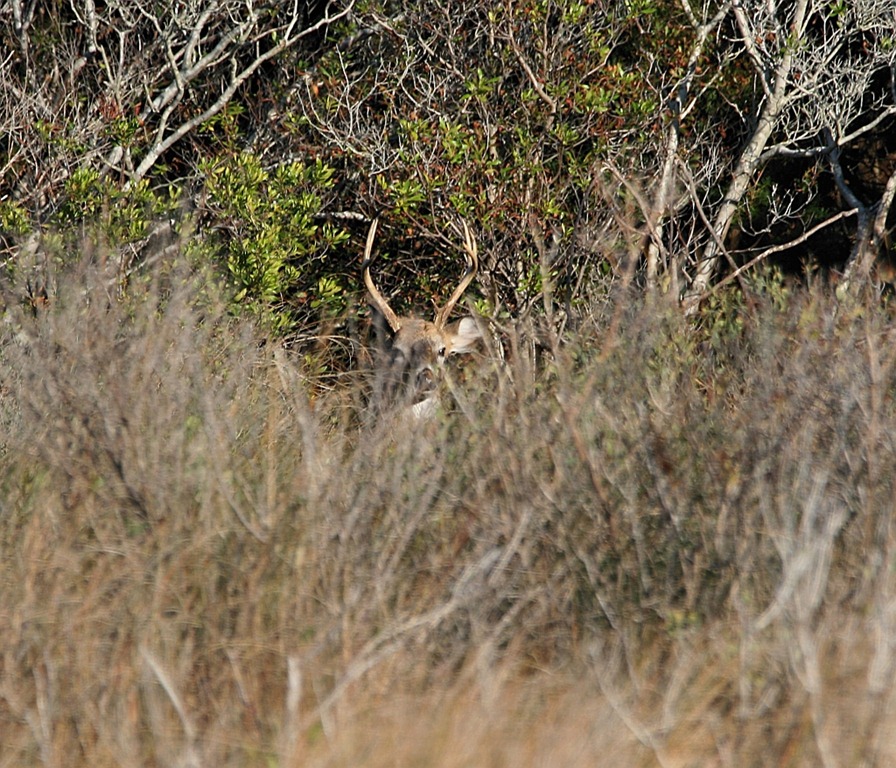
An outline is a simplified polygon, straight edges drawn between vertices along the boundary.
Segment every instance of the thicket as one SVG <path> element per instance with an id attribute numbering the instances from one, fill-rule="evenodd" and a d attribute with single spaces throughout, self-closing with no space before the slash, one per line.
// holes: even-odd
<path id="1" fill-rule="evenodd" d="M 116 0 L 102 4 L 8 0 L 0 9 L 4 77 L 0 81 L 0 226 L 9 265 L 28 236 L 69 229 L 101 230 L 114 246 L 127 242 L 137 263 L 158 220 L 189 234 L 200 258 L 228 277 L 235 307 L 263 318 L 273 333 L 304 344 L 320 333 L 346 335 L 360 290 L 358 260 L 367 222 L 382 215 L 381 251 L 392 259 L 382 278 L 400 311 L 426 304 L 457 276 L 451 224 L 464 217 L 472 223 L 483 257 L 478 310 L 498 319 L 519 318 L 548 307 L 560 330 L 608 273 L 678 298 L 693 312 L 719 282 L 769 260 L 795 272 L 822 268 L 865 279 L 876 261 L 888 266 L 896 177 L 892 128 L 896 117 L 896 53 L 891 4 L 886 0 L 837 3 L 632 2 L 560 0 L 508 3 L 444 0 L 243 5 L 242 1 L 169 3 L 149 10 Z"/>
<path id="2" fill-rule="evenodd" d="M 4 764 L 99 765 L 393 764 L 396 754 L 451 766 L 463 755 L 559 755 L 576 742 L 580 761 L 614 743 L 626 765 L 671 764 L 680 759 L 747 765 L 889 764 L 893 757 L 893 524 L 896 359 L 890 310 L 875 298 L 847 308 L 824 290 L 791 292 L 773 275 L 754 286 L 749 305 L 731 291 L 728 310 L 735 323 L 696 335 L 676 307 L 625 292 L 599 305 L 540 370 L 522 354 L 506 365 L 484 356 L 438 420 L 360 427 L 361 392 L 320 394 L 314 375 L 276 345 L 258 345 L 258 328 L 231 316 L 217 282 L 176 260 L 132 281 L 125 298 L 117 297 L 115 261 L 87 248 L 78 267 L 58 275 L 56 300 L 46 309 L 13 300 L 24 287 L 7 285 L 8 317 L 0 343 L 2 481 L 0 751 Z M 457 728 L 477 736 L 459 753 L 445 746 Z"/>

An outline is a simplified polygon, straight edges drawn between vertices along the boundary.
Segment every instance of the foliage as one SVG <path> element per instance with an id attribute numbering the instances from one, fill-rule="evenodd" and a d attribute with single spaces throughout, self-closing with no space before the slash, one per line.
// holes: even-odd
<path id="1" fill-rule="evenodd" d="M 595 6 L 574 3 L 488 7 L 452 2 L 403 6 L 394 34 L 368 38 L 363 48 L 347 51 L 335 48 L 325 53 L 317 67 L 321 75 L 310 104 L 296 103 L 305 114 L 295 124 L 302 142 L 318 143 L 323 136 L 337 142 L 342 151 L 367 163 L 388 165 L 388 176 L 376 173 L 378 184 L 371 190 L 401 225 L 442 228 L 446 210 L 476 223 L 487 239 L 488 277 L 503 304 L 517 310 L 534 298 L 523 276 L 539 270 L 539 248 L 509 249 L 510 243 L 541 241 L 555 231 L 567 239 L 590 205 L 595 169 L 607 151 L 645 142 L 656 131 L 642 127 L 655 116 L 659 103 L 639 80 L 640 59 L 620 41 L 635 33 L 634 17 L 622 19 Z M 573 275 L 590 269 L 599 256 L 563 249 L 554 268 L 559 286 L 575 285 Z M 374 72 L 361 67 L 371 57 L 385 64 Z M 438 59 L 427 54 L 434 49 L 444 52 Z"/>
<path id="2" fill-rule="evenodd" d="M 430 264 L 425 254 L 447 250 L 459 217 L 471 222 L 483 247 L 482 293 L 493 310 L 518 316 L 537 311 L 563 318 L 611 277 L 682 296 L 691 309 L 706 298 L 718 276 L 765 247 L 782 254 L 791 269 L 818 259 L 842 268 L 881 251 L 892 216 L 890 130 L 895 111 L 888 82 L 894 61 L 890 9 L 885 0 L 867 0 L 861 7 L 796 3 L 681 3 L 554 0 L 508 4 L 451 0 L 270 4 L 269 12 L 245 15 L 239 0 L 184 2 L 161 19 L 115 0 L 98 7 L 4 5 L 0 30 L 10 52 L 9 77 L 0 86 L 5 122 L 0 137 L 0 216 L 10 257 L 22 232 L 38 228 L 79 226 L 101 217 L 111 242 L 134 241 L 174 211 L 170 199 L 199 214 L 194 229 L 197 251 L 229 273 L 242 303 L 282 336 L 310 338 L 322 315 L 339 317 L 356 285 L 358 243 L 332 223 L 387 218 L 392 233 L 410 233 L 427 244 L 419 252 L 386 240 L 387 252 L 400 251 L 400 285 L 384 277 L 387 294 L 401 290 L 408 306 L 422 306 L 454 280 L 452 259 Z M 205 187 L 228 167 L 237 179 L 233 202 Z M 836 239 L 806 241 L 801 232 L 838 222 Z M 279 169 L 301 164 L 294 203 Z M 841 151 L 882 160 L 842 163 Z M 844 199 L 858 215 L 846 227 Z M 792 42 L 773 30 L 793 28 Z"/>
<path id="3" fill-rule="evenodd" d="M 346 305 L 345 286 L 328 261 L 328 255 L 347 241 L 349 235 L 327 223 L 320 226 L 315 221 L 322 204 L 321 197 L 333 184 L 333 169 L 318 161 L 308 166 L 296 161 L 265 170 L 258 158 L 247 152 L 232 157 L 208 163 L 204 168 L 207 197 L 205 214 L 213 216 L 226 236 L 226 268 L 235 286 L 234 302 L 247 306 L 264 320 L 267 326 L 276 333 L 308 325 L 315 313 L 333 316 L 344 312 Z"/>
<path id="4" fill-rule="evenodd" d="M 109 242 L 123 245 L 140 241 L 148 235 L 153 222 L 159 218 L 176 215 L 179 205 L 175 188 L 153 190 L 146 179 L 128 187 L 124 188 L 88 168 L 75 170 L 66 181 L 64 199 L 52 218 L 52 225 L 63 233 L 85 229 L 96 230 Z"/>

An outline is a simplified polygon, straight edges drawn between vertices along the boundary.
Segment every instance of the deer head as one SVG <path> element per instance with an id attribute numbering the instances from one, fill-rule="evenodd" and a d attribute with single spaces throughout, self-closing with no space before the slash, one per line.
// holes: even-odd
<path id="1" fill-rule="evenodd" d="M 374 219 L 370 225 L 364 253 L 363 276 L 373 304 L 388 324 L 393 334 L 388 355 L 380 371 L 378 394 L 382 401 L 393 403 L 397 401 L 410 407 L 415 417 L 429 416 L 436 408 L 439 373 L 448 355 L 470 352 L 481 335 L 478 325 L 471 316 L 449 323 L 451 313 L 464 292 L 473 280 L 478 270 L 478 253 L 475 240 L 466 223 L 463 224 L 466 268 L 459 284 L 444 305 L 437 310 L 432 321 L 414 317 L 401 317 L 394 312 L 373 281 L 370 271 L 372 252 L 379 219 Z"/>

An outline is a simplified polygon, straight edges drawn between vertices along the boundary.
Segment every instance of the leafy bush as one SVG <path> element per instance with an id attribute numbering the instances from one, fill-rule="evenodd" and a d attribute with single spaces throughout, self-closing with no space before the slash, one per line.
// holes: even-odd
<path id="1" fill-rule="evenodd" d="M 267 170 L 252 154 L 242 154 L 209 162 L 205 168 L 207 213 L 217 222 L 219 230 L 226 232 L 226 269 L 235 287 L 234 303 L 249 307 L 273 332 L 281 334 L 308 326 L 318 314 L 334 316 L 346 310 L 345 288 L 338 270 L 332 263 L 332 254 L 348 241 L 348 233 L 326 223 L 318 225 L 316 216 L 322 207 L 322 196 L 334 185 L 333 169 L 319 161 L 308 165 L 293 161 Z"/>

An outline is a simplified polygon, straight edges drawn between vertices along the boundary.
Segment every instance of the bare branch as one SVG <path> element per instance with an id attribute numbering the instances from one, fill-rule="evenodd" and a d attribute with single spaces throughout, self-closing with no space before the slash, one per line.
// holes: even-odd
<path id="1" fill-rule="evenodd" d="M 252 62 L 241 70 L 232 74 L 230 82 L 216 101 L 201 113 L 186 121 L 162 139 L 162 130 L 158 132 L 155 144 L 151 147 L 135 170 L 130 181 L 131 185 L 145 176 L 162 154 L 197 127 L 216 115 L 229 103 L 237 89 L 265 63 L 281 54 L 303 38 L 344 17 L 352 10 L 353 0 L 334 15 L 325 17 L 316 23 L 294 34 L 293 30 L 298 20 L 295 5 L 290 23 L 279 34 L 280 42 L 255 58 Z M 196 78 L 200 72 L 217 63 L 230 43 L 245 32 L 239 27 L 234 29 L 219 42 L 215 49 L 182 74 L 184 84 Z M 175 82 L 155 102 L 156 109 L 167 100 L 173 99 L 179 88 L 179 81 L 175 77 Z M 169 109 L 165 119 L 171 114 Z"/>
<path id="2" fill-rule="evenodd" d="M 686 310 L 691 311 L 712 282 L 723 253 L 720 247 L 760 167 L 777 156 L 812 158 L 830 154 L 833 138 L 818 146 L 817 135 L 826 130 L 830 136 L 854 139 L 880 127 L 896 110 L 896 104 L 883 105 L 878 97 L 869 108 L 868 87 L 872 77 L 884 67 L 891 67 L 896 61 L 896 52 L 874 47 L 861 56 L 850 56 L 858 29 L 874 39 L 892 28 L 892 8 L 875 0 L 858 10 L 847 9 L 848 18 L 830 18 L 829 10 L 801 0 L 789 6 L 772 0 L 764 2 L 739 2 L 732 6 L 739 31 L 739 43 L 748 54 L 765 93 L 753 130 L 741 153 L 725 195 L 713 215 L 711 233 L 683 302 Z M 861 202 L 844 193 L 852 207 L 860 213 L 858 244 L 865 242 Z M 784 138 L 768 149 L 768 143 L 776 133 Z"/>
<path id="3" fill-rule="evenodd" d="M 778 244 L 766 249 L 750 260 L 716 283 L 707 294 L 708 297 L 736 279 L 745 272 L 776 254 L 792 249 L 804 243 L 820 231 L 841 220 L 856 214 L 856 209 L 850 209 L 836 214 L 808 230 L 799 236 L 785 243 Z"/>

